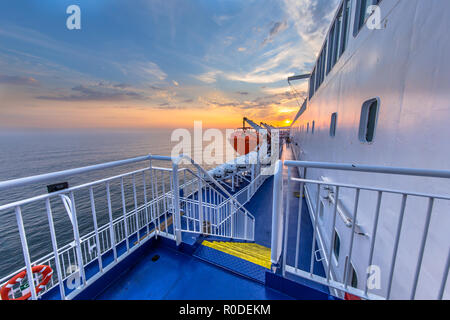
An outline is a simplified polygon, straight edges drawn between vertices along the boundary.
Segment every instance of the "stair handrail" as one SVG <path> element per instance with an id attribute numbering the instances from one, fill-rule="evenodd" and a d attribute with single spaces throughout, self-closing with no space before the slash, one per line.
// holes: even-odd
<path id="1" fill-rule="evenodd" d="M 234 215 L 239 209 L 242 209 L 246 215 L 247 215 L 253 220 L 255 220 L 254 216 L 238 201 L 215 179 L 202 167 L 193 160 L 190 156 L 182 154 L 176 158 L 172 158 L 173 163 L 177 165 L 184 159 L 188 160 L 191 164 L 201 172 L 217 187 L 228 197 L 230 201 L 237 203 L 238 207 L 236 209 L 232 214 Z M 204 177 L 200 177 L 203 181 L 207 182 L 205 178 Z M 194 174 L 197 176 L 195 173 Z"/>

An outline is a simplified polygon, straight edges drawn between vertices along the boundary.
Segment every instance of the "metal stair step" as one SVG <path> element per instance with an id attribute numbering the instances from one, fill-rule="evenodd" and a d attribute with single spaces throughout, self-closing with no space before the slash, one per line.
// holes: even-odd
<path id="1" fill-rule="evenodd" d="M 247 243 L 229 242 L 215 242 L 203 241 L 202 245 L 220 251 L 224 252 L 228 254 L 236 257 L 250 262 L 263 267 L 267 269 L 271 269 L 270 249 L 266 248 L 266 250 L 263 249 L 264 247 L 252 244 L 249 247 Z"/>

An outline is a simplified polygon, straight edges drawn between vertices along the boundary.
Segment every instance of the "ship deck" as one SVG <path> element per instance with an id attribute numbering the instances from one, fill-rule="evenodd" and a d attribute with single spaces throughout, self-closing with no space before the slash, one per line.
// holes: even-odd
<path id="1" fill-rule="evenodd" d="M 265 253 L 265 261 L 269 265 L 245 258 L 245 254 L 238 255 L 220 249 L 203 245 L 205 240 L 231 245 L 246 245 L 234 240 L 203 236 L 191 233 L 183 233 L 181 245 L 177 247 L 174 240 L 161 237 L 153 238 L 93 283 L 75 299 L 133 300 L 247 300 L 332 299 L 327 287 L 290 275 L 280 276 L 280 271 L 273 273 L 270 269 L 270 256 L 273 190 L 274 177 L 269 177 L 245 206 L 255 217 L 255 246 Z M 309 269 L 313 229 L 306 203 L 303 204 L 300 247 L 298 267 L 305 270 Z M 290 224 L 297 223 L 299 200 L 294 193 L 285 191 L 285 203 L 291 206 Z M 293 160 L 293 153 L 290 146 L 283 145 L 281 160 Z M 56 288 L 46 294 L 42 299 L 61 299 Z M 325 272 L 321 263 L 316 261 L 315 266 L 316 273 L 323 276 Z M 295 229 L 291 228 L 288 237 L 289 242 L 295 242 L 296 237 Z M 283 183 L 287 191 L 288 171 L 283 169 Z M 288 248 L 288 257 L 295 257 L 294 248 Z M 105 263 L 113 258 L 109 255 L 103 257 Z M 257 261 L 260 257 L 261 251 L 254 253 Z M 92 270 L 88 267 L 85 274 L 90 274 Z M 297 176 L 297 171 L 293 170 L 292 175 Z M 235 192 L 245 187 L 244 183 Z M 294 261 L 288 260 L 289 264 L 293 265 Z M 135 239 L 129 242 L 134 243 Z"/>
<path id="2" fill-rule="evenodd" d="M 309 299 L 310 295 L 285 294 L 270 288 L 264 284 L 248 277 L 242 276 L 238 270 L 233 270 L 233 267 L 223 268 L 220 263 L 216 263 L 213 257 L 209 262 L 198 258 L 195 254 L 191 254 L 178 250 L 174 246 L 160 245 L 153 245 L 140 257 L 134 262 L 133 266 L 125 271 L 106 287 L 95 299 L 121 299 L 143 299 L 194 300 L 199 299 L 212 300 L 267 300 L 287 300 L 295 298 Z M 255 216 L 256 221 L 255 230 L 255 243 L 270 248 L 271 241 L 273 177 L 269 177 L 245 207 Z M 302 223 L 303 229 L 301 233 L 303 246 L 299 258 L 299 266 L 305 268 L 309 266 L 312 241 L 312 223 Z M 292 207 L 291 221 L 297 221 L 297 216 L 299 201 L 294 195 L 286 193 L 287 201 Z M 327 288 L 304 280 L 290 277 L 290 279 L 302 284 L 306 288 L 313 288 L 319 292 L 325 293 L 324 298 L 329 293 Z M 281 160 L 288 160 L 293 159 L 293 153 L 290 147 L 285 145 L 282 152 Z M 200 240 L 190 234 L 186 234 L 183 240 L 191 246 Z M 310 220 L 306 205 L 303 205 L 302 219 Z M 324 273 L 322 265 L 316 262 L 316 267 L 319 272 Z M 287 169 L 283 174 L 283 183 L 287 184 Z M 288 233 L 289 240 L 296 235 Z M 226 255 L 216 252 L 222 254 L 221 259 Z M 288 256 L 296 256 L 292 254 Z M 267 269 L 267 273 L 271 272 Z"/>

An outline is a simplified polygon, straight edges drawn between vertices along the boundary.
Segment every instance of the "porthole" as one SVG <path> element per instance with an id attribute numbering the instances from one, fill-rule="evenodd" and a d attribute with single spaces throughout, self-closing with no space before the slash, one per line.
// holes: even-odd
<path id="1" fill-rule="evenodd" d="M 333 249 L 334 255 L 337 261 L 339 261 L 340 249 L 340 238 L 337 232 L 335 230 L 334 234 Z"/>
<path id="2" fill-rule="evenodd" d="M 331 137 L 335 137 L 336 133 L 337 117 L 337 113 L 333 113 L 331 116 L 330 131 L 330 135 Z"/>
<path id="3" fill-rule="evenodd" d="M 365 102 L 362 107 L 361 114 L 359 130 L 359 141 L 367 143 L 371 143 L 374 141 L 376 128 L 378 119 L 379 107 L 379 99 L 372 99 Z"/>

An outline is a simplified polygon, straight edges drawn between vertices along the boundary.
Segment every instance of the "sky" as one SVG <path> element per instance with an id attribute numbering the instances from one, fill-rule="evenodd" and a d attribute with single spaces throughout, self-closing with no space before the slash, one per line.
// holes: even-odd
<path id="1" fill-rule="evenodd" d="M 307 88 L 307 82 L 296 83 L 294 92 L 288 85 L 287 76 L 310 73 L 339 0 L 69 0 L 9 0 L 0 2 L 0 129 L 23 128 L 158 128 L 192 127 L 194 121 L 203 121 L 203 127 L 232 128 L 240 126 L 244 115 L 258 123 L 262 121 L 282 126 L 295 117 Z M 71 5 L 79 5 L 81 12 L 81 30 L 69 30 L 66 25 L 67 9 Z"/>

